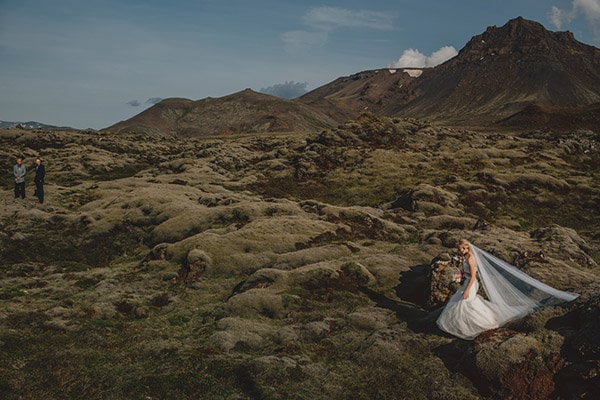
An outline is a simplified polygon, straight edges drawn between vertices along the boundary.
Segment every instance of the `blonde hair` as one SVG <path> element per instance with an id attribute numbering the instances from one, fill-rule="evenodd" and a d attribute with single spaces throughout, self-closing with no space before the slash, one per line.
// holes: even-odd
<path id="1" fill-rule="evenodd" d="M 465 247 L 470 245 L 470 243 L 469 241 L 465 239 L 462 239 L 458 241 L 458 246 L 461 248 Z"/>

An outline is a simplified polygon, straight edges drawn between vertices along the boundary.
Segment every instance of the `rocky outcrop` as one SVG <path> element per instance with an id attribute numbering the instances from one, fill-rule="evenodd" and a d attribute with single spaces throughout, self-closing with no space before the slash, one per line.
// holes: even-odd
<path id="1" fill-rule="evenodd" d="M 438 307 L 446 303 L 457 290 L 460 286 L 463 280 L 463 263 L 464 259 L 455 255 L 452 256 L 446 253 L 435 258 L 430 265 L 430 280 L 428 305 L 431 307 Z"/>
<path id="2" fill-rule="evenodd" d="M 487 383 L 487 388 L 497 399 L 512 399 L 516 398 L 538 400 L 551 399 L 555 390 L 555 376 L 565 364 L 565 360 L 560 353 L 560 344 L 562 340 L 557 333 L 549 334 L 542 340 L 531 335 L 515 332 L 508 329 L 501 328 L 481 334 L 473 343 L 471 367 L 475 369 L 477 375 L 483 378 Z"/>
<path id="3" fill-rule="evenodd" d="M 563 346 L 561 354 L 566 358 L 566 364 L 554 379 L 561 383 L 557 391 L 562 398 L 595 398 L 600 397 L 600 297 L 596 294 L 587 301 L 582 302 L 573 310 L 562 317 L 549 322 L 549 328 L 557 330 L 566 325 L 570 330 Z"/>
<path id="4" fill-rule="evenodd" d="M 191 249 L 188 253 L 184 263 L 178 273 L 180 281 L 186 285 L 191 285 L 203 276 L 206 270 L 210 267 L 212 262 L 210 256 L 204 251 L 197 249 Z"/>

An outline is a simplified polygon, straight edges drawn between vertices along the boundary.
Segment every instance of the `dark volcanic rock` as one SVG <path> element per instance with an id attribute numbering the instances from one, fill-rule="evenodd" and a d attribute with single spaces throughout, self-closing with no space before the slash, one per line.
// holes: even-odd
<path id="1" fill-rule="evenodd" d="M 572 333 L 567 339 L 562 349 L 568 363 L 560 372 L 556 379 L 559 384 L 559 392 L 563 398 L 600 398 L 600 296 L 596 295 L 588 301 L 581 304 L 574 310 L 562 317 L 549 321 L 548 327 L 568 332 L 566 329 L 573 329 Z"/>
<path id="2" fill-rule="evenodd" d="M 397 196 L 394 201 L 391 202 L 390 207 L 393 209 L 397 208 L 401 208 L 410 211 L 418 211 L 418 205 L 417 201 L 413 197 L 414 190 L 402 190 L 397 192 Z"/>
<path id="3" fill-rule="evenodd" d="M 462 258 L 445 254 L 433 260 L 430 267 L 430 274 L 431 278 L 430 287 L 429 306 L 436 307 L 445 304 L 456 291 L 460 287 L 463 275 Z"/>
<path id="4" fill-rule="evenodd" d="M 496 330 L 489 331 L 479 336 L 474 343 L 474 360 L 479 373 L 487 380 L 496 398 L 507 399 L 524 398 L 528 399 L 543 400 L 552 398 L 555 387 L 554 379 L 555 375 L 565 363 L 564 358 L 550 346 L 544 344 L 532 337 L 501 328 Z"/>
<path id="5" fill-rule="evenodd" d="M 184 264 L 179 271 L 179 277 L 181 281 L 187 285 L 191 285 L 203 275 L 211 263 L 210 257 L 202 250 L 193 249 L 188 254 Z"/>

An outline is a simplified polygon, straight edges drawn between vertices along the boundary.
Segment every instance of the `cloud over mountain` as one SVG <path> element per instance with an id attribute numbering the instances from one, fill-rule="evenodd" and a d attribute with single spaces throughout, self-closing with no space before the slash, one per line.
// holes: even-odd
<path id="1" fill-rule="evenodd" d="M 288 99 L 292 99 L 300 96 L 306 93 L 308 84 L 307 82 L 302 82 L 286 81 L 286 82 L 273 85 L 265 88 L 261 88 L 260 91 L 262 93 L 270 94 L 278 97 Z"/>
<path id="2" fill-rule="evenodd" d="M 395 68 L 415 67 L 420 68 L 429 67 L 433 67 L 443 63 L 458 54 L 457 50 L 452 46 L 445 46 L 428 56 L 415 49 L 409 49 L 405 50 L 400 58 L 389 66 Z"/>
<path id="3" fill-rule="evenodd" d="M 143 103 L 146 105 L 153 105 L 158 103 L 163 99 L 159 97 L 152 97 L 154 98 L 149 98 Z M 135 99 L 128 101 L 126 104 L 133 107 L 138 107 L 142 105 L 142 104 L 139 100 Z"/>
<path id="4" fill-rule="evenodd" d="M 553 6 L 549 14 L 549 18 L 553 25 L 558 29 L 562 29 L 563 25 L 569 23 L 581 15 L 585 17 L 596 37 L 596 41 L 600 41 L 600 0 L 572 0 L 571 9 L 563 9 Z"/>
<path id="5" fill-rule="evenodd" d="M 145 103 L 145 104 L 149 104 L 153 105 L 158 103 L 163 99 L 159 97 L 154 97 L 152 98 L 148 98 Z"/>

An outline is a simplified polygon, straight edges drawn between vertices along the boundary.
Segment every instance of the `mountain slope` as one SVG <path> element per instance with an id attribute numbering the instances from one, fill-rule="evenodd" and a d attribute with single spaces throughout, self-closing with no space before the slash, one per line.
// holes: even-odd
<path id="1" fill-rule="evenodd" d="M 541 24 L 518 17 L 499 28 L 490 27 L 483 34 L 474 36 L 456 57 L 439 66 L 412 85 L 412 89 L 423 94 L 411 102 L 391 102 L 384 112 L 391 115 L 404 114 L 425 117 L 435 117 L 452 121 L 469 121 L 475 119 L 489 121 L 507 117 L 522 110 L 533 102 L 556 107 L 573 107 L 586 106 L 600 101 L 600 49 L 577 42 L 570 32 L 548 32 Z"/>
<path id="2" fill-rule="evenodd" d="M 395 101 L 404 94 L 407 99 L 411 95 L 404 89 L 429 69 L 418 69 L 414 68 L 402 69 L 389 69 L 365 71 L 345 77 L 341 77 L 330 83 L 320 87 L 300 97 L 298 101 L 318 109 L 324 113 L 341 122 L 352 119 L 365 112 L 381 113 L 391 101 Z"/>
<path id="3" fill-rule="evenodd" d="M 180 137 L 214 134 L 237 133 L 252 133 L 282 131 L 319 130 L 337 125 L 335 120 L 303 104 L 256 92 L 248 89 L 220 98 L 210 98 L 194 101 L 186 99 L 176 98 L 166 99 L 128 120 L 120 122 L 104 130 L 118 133 L 123 132 L 131 132 Z"/>
<path id="4" fill-rule="evenodd" d="M 564 114 L 578 113 L 576 109 L 600 102 L 600 49 L 578 42 L 570 32 L 550 32 L 539 23 L 518 17 L 499 27 L 491 26 L 483 33 L 472 38 L 457 56 L 434 68 L 424 69 L 421 75 L 413 78 L 406 73 L 390 74 L 387 70 L 367 71 L 334 81 L 303 96 L 298 101 L 323 109 L 330 116 L 340 119 L 354 118 L 366 110 L 389 116 L 409 116 L 459 124 L 486 125 L 505 119 L 534 105 L 555 110 L 566 108 Z M 525 113 L 514 119 L 512 123 L 528 124 Z"/>
<path id="5" fill-rule="evenodd" d="M 532 103 L 520 111 L 512 115 L 497 122 L 498 125 L 508 127 L 520 127 L 524 126 L 551 127 L 555 129 L 566 130 L 573 129 L 574 127 L 591 130 L 596 130 L 600 125 L 600 103 L 596 103 L 588 106 L 575 108 L 550 106 L 537 103 Z"/>

